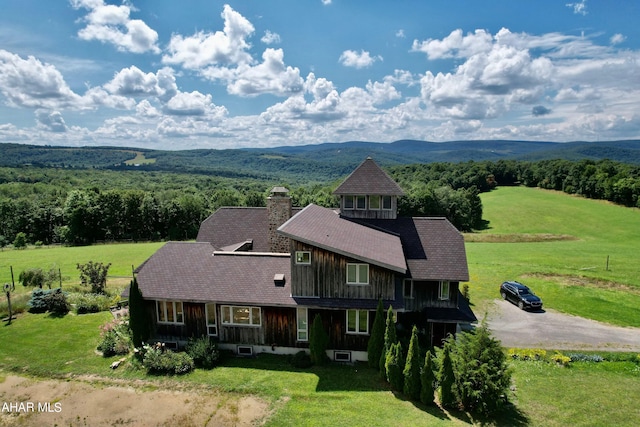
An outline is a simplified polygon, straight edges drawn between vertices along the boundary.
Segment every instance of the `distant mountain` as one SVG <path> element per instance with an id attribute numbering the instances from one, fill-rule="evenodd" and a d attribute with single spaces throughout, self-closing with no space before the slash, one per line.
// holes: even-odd
<path id="1" fill-rule="evenodd" d="M 640 164 L 640 140 L 589 142 L 580 141 L 565 143 L 528 141 L 484 140 L 437 142 L 410 140 L 402 140 L 389 143 L 381 143 L 358 141 L 312 145 L 224 150 L 190 150 L 176 151 L 115 147 L 63 147 L 33 146 L 17 144 L 0 144 L 0 166 L 17 166 L 30 165 L 47 167 L 131 169 L 177 172 L 295 182 L 327 182 L 344 176 L 369 155 L 383 166 L 416 163 L 479 161 L 508 159 L 535 161 L 549 159 L 564 159 L 571 160 L 586 159 L 599 160 L 604 158 L 625 163 Z M 154 160 L 133 165 L 129 164 L 136 156 Z"/>

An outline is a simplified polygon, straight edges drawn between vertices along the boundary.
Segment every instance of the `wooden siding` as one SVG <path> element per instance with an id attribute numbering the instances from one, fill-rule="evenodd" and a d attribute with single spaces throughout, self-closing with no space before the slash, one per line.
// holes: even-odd
<path id="1" fill-rule="evenodd" d="M 405 311 L 419 311 L 426 307 L 457 308 L 458 304 L 458 294 L 459 282 L 450 282 L 449 295 L 449 299 L 441 300 L 438 298 L 439 290 L 439 281 L 413 281 L 413 297 L 411 298 L 404 297 L 404 301 Z"/>
<path id="2" fill-rule="evenodd" d="M 363 299 L 377 299 L 382 298 L 388 300 L 395 300 L 394 272 L 369 263 L 369 285 L 347 285 L 346 280 L 347 263 L 362 263 L 362 261 L 355 260 L 332 252 L 296 241 L 292 241 L 292 282 L 292 295 L 297 296 L 328 298 Z M 311 265 L 296 265 L 295 251 L 307 251 L 311 253 Z"/>
<path id="3" fill-rule="evenodd" d="M 329 340 L 328 349 L 359 351 L 367 351 L 368 342 L 371 334 L 364 335 L 360 334 L 347 334 L 346 314 L 346 310 L 323 310 L 309 309 L 309 326 L 313 324 L 316 314 L 320 314 L 322 321 L 323 327 L 329 335 Z M 371 332 L 375 315 L 375 311 L 369 311 L 369 333 Z"/>
<path id="4" fill-rule="evenodd" d="M 297 343 L 296 308 L 261 307 L 262 326 L 239 326 L 222 324 L 220 313 L 221 304 L 216 304 L 216 314 L 218 330 L 218 339 L 222 342 L 261 345 L 273 345 L 293 347 L 298 346 L 307 347 L 307 343 Z M 153 323 L 152 336 L 159 340 L 172 341 L 185 341 L 193 337 L 199 337 L 207 334 L 205 303 L 183 303 L 184 317 L 184 324 L 165 324 L 157 322 L 155 301 L 145 301 L 149 320 Z"/>

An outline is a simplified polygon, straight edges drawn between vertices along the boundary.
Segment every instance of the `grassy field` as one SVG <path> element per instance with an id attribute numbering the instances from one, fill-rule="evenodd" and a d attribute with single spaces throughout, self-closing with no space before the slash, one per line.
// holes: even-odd
<path id="1" fill-rule="evenodd" d="M 477 313 L 488 308 L 498 295 L 497 288 L 502 280 L 517 279 L 531 285 L 551 308 L 617 324 L 638 326 L 640 246 L 640 211 L 551 192 L 525 188 L 502 188 L 482 196 L 489 228 L 468 238 L 467 249 L 471 279 L 471 300 Z M 417 426 L 466 425 L 479 422 L 462 413 L 448 413 L 436 407 L 424 407 L 393 393 L 374 371 L 363 365 L 316 367 L 306 370 L 294 369 L 283 357 L 263 356 L 253 359 L 231 359 L 212 371 L 199 370 L 180 378 L 149 377 L 141 370 L 108 368 L 114 359 L 105 359 L 95 354 L 100 325 L 110 319 L 110 313 L 56 317 L 40 314 L 22 314 L 10 326 L 0 325 L 0 382 L 8 371 L 46 377 L 65 377 L 88 375 L 100 381 L 145 380 L 145 389 L 170 388 L 173 382 L 208 386 L 223 393 L 255 394 L 271 403 L 272 411 L 268 426 L 309 425 L 413 425 Z M 640 392 L 640 362 L 572 363 L 569 369 L 548 363 L 512 361 L 514 407 L 487 424 L 516 426 L 615 425 L 636 425 L 640 412 L 636 399 Z M 8 268 L 46 267 L 55 261 L 71 281 L 78 281 L 74 264 L 90 260 L 114 263 L 110 274 L 126 276 L 159 247 L 161 243 L 131 245 L 105 245 L 82 248 L 47 248 L 0 252 L 0 280 L 6 280 Z"/>
<path id="2" fill-rule="evenodd" d="M 506 187 L 482 195 L 485 219 L 490 222 L 488 229 L 467 237 L 466 248 L 469 262 L 471 299 L 480 315 L 490 301 L 498 297 L 498 285 L 505 280 L 518 280 L 531 286 L 542 298 L 546 306 L 564 312 L 623 326 L 640 326 L 640 251 L 640 210 L 621 207 L 606 203 L 533 188 L 512 188 Z"/>

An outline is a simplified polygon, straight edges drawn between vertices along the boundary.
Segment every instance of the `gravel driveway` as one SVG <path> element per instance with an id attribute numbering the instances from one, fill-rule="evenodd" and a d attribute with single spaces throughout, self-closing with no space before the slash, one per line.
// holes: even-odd
<path id="1" fill-rule="evenodd" d="M 501 340 L 503 347 L 534 348 L 569 350 L 640 351 L 640 328 L 619 327 L 575 316 L 564 314 L 548 309 L 538 312 L 531 312 L 523 311 L 509 302 L 497 299 L 494 303 L 494 309 L 489 312 L 487 325 L 496 339 Z"/>

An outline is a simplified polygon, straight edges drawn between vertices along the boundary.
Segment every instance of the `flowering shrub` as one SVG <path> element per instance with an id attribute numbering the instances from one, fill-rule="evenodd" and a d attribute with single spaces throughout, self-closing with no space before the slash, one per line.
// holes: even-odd
<path id="1" fill-rule="evenodd" d="M 113 319 L 115 320 L 103 324 L 100 328 L 102 340 L 98 346 L 97 349 L 102 352 L 104 357 L 110 357 L 116 355 L 121 355 L 128 354 L 131 348 L 131 340 L 128 322 L 121 320 Z"/>
<path id="2" fill-rule="evenodd" d="M 77 314 L 95 313 L 108 310 L 111 303 L 110 297 L 101 294 L 85 293 L 73 293 L 69 298 L 71 303 L 75 306 L 75 310 Z"/>
<path id="3" fill-rule="evenodd" d="M 197 339 L 191 338 L 185 348 L 186 353 L 192 358 L 196 366 L 206 369 L 210 369 L 216 366 L 220 358 L 220 353 L 215 342 L 211 340 L 207 336 L 203 336 Z"/>
<path id="4" fill-rule="evenodd" d="M 559 352 L 556 352 L 555 354 L 551 356 L 551 360 L 560 365 L 565 367 L 568 366 L 571 361 L 570 357 L 566 356 Z"/>
<path id="5" fill-rule="evenodd" d="M 508 355 L 511 359 L 518 360 L 544 360 L 547 354 L 546 350 L 542 349 L 518 349 L 512 348 L 508 350 Z"/>
<path id="6" fill-rule="evenodd" d="M 185 374 L 193 370 L 195 365 L 193 360 L 188 354 L 183 352 L 179 353 L 166 349 L 162 344 L 159 343 L 152 346 L 145 344 L 140 352 L 142 355 L 142 365 L 146 368 L 148 373 L 157 374 L 174 374 L 178 375 Z"/>

